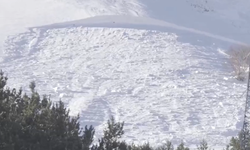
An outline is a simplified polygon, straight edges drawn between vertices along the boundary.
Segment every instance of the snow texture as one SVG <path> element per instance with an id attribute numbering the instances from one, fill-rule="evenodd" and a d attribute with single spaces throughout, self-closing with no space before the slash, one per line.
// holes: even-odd
<path id="1" fill-rule="evenodd" d="M 72 116 L 80 114 L 82 125 L 94 125 L 96 129 L 96 138 L 100 137 L 106 122 L 112 114 L 119 121 L 125 121 L 125 134 L 123 138 L 127 141 L 136 143 L 149 142 L 154 145 L 159 145 L 169 140 L 177 145 L 182 141 L 188 146 L 194 148 L 203 138 L 207 140 L 210 146 L 215 149 L 223 149 L 232 136 L 236 136 L 242 126 L 246 86 L 245 82 L 237 81 L 234 77 L 233 71 L 228 61 L 226 50 L 232 44 L 248 45 L 250 28 L 246 24 L 250 22 L 249 2 L 245 0 L 234 1 L 196 0 L 177 0 L 173 1 L 157 0 L 152 1 L 148 0 L 80 0 L 71 1 L 67 0 L 58 1 L 54 0 L 39 1 L 25 0 L 21 2 L 14 0 L 1 0 L 0 5 L 0 21 L 4 24 L 0 25 L 1 34 L 0 39 L 2 50 L 0 68 L 4 70 L 10 78 L 9 83 L 12 87 L 23 87 L 27 92 L 29 82 L 35 80 L 38 86 L 37 90 L 44 94 L 51 94 L 52 100 L 56 101 L 60 99 L 65 102 L 70 110 Z"/>

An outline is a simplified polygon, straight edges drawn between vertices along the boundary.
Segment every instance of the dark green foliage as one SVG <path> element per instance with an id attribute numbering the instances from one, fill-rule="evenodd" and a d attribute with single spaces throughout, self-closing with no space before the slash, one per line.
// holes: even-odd
<path id="1" fill-rule="evenodd" d="M 169 141 L 167 143 L 157 148 L 157 150 L 174 150 L 174 148 L 173 144 Z"/>
<path id="2" fill-rule="evenodd" d="M 86 148 L 86 150 L 90 148 L 91 144 L 92 144 L 95 132 L 94 128 L 92 127 L 94 126 L 90 126 L 89 129 L 86 125 L 85 127 L 85 131 L 83 131 L 82 139 L 83 149 L 85 150 Z"/>
<path id="3" fill-rule="evenodd" d="M 231 141 L 230 139 L 229 149 L 232 150 L 240 150 L 241 149 L 240 144 L 240 142 L 238 138 L 236 137 L 232 137 Z"/>
<path id="4" fill-rule="evenodd" d="M 44 95 L 42 99 L 40 96 L 35 90 L 36 85 L 32 81 L 30 85 L 31 94 L 30 96 L 26 95 L 27 94 L 22 95 L 22 90 L 16 91 L 16 89 L 11 90 L 6 87 L 7 79 L 1 71 L 0 73 L 0 149 L 3 150 L 83 150 L 88 149 L 92 143 L 94 134 L 94 128 L 86 126 L 84 132 L 80 127 L 79 121 L 79 117 L 69 117 L 69 111 L 64 107 L 64 103 L 60 101 L 56 104 L 52 104 L 49 98 Z"/>
<path id="5" fill-rule="evenodd" d="M 120 123 L 118 123 L 120 122 L 116 123 L 114 117 L 111 117 L 110 121 L 109 119 L 107 125 L 108 125 L 106 129 L 104 129 L 104 136 L 103 138 L 106 143 L 110 142 L 109 143 L 117 142 L 119 138 L 120 139 L 124 133 L 123 129 L 124 125 L 124 122 Z"/>
<path id="6" fill-rule="evenodd" d="M 146 143 L 142 145 L 137 145 L 133 144 L 127 145 L 127 148 L 126 146 L 127 149 L 125 150 L 149 150 L 154 150 L 154 148 L 149 145 L 151 144 L 148 143 Z M 126 149 L 124 149 L 123 149 L 120 147 L 119 146 L 119 150 L 124 150 Z M 126 145 L 125 141 L 124 144 L 125 145 Z"/>
<path id="7" fill-rule="evenodd" d="M 189 150 L 189 148 L 187 146 L 186 148 L 183 142 L 177 147 L 177 150 Z"/>
<path id="8" fill-rule="evenodd" d="M 241 150 L 240 142 L 241 136 L 242 138 L 242 134 L 241 131 L 238 135 L 238 137 L 232 137 L 228 146 L 226 147 L 230 150 Z"/>
<path id="9" fill-rule="evenodd" d="M 231 138 L 230 142 L 227 146 L 227 150 L 241 150 L 241 143 L 242 135 L 243 137 L 242 131 L 238 133 L 238 136 L 234 137 Z M 250 141 L 248 141 L 248 146 L 250 146 Z"/>
<path id="10" fill-rule="evenodd" d="M 208 150 L 208 146 L 207 142 L 203 139 L 200 143 L 201 144 L 197 146 L 197 150 Z"/>
<path id="11" fill-rule="evenodd" d="M 138 146 L 139 150 L 153 150 L 153 148 L 149 145 L 151 144 L 147 143 L 145 144 L 141 145 L 143 146 Z"/>
<path id="12" fill-rule="evenodd" d="M 111 118 L 107 123 L 107 127 L 108 128 L 104 129 L 104 136 L 99 141 L 99 145 L 94 147 L 96 148 L 94 149 L 101 150 L 105 150 L 122 149 L 120 148 L 125 149 L 128 148 L 124 142 L 120 142 L 119 140 L 122 136 L 124 134 L 123 127 L 124 126 L 124 122 L 120 123 L 118 122 L 116 123 L 114 118 L 112 116 Z"/>

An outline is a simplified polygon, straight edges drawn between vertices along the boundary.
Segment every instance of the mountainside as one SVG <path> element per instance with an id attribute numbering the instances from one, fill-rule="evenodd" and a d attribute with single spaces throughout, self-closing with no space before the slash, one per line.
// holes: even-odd
<path id="1" fill-rule="evenodd" d="M 22 32 L 26 31 L 26 28 L 34 26 L 42 25 L 73 20 L 86 18 L 101 15 L 126 15 L 141 16 L 145 13 L 142 7 L 137 1 L 131 0 L 118 0 L 120 1 L 112 0 L 65 0 L 39 0 L 35 1 L 31 0 L 24 0 L 20 1 L 16 0 L 1 0 L 0 4 L 0 32 L 1 30 L 0 39 L 0 54 L 2 54 L 3 45 L 3 41 L 7 38 L 7 36 L 16 34 Z"/>
<path id="2" fill-rule="evenodd" d="M 111 0 L 51 1 L 37 1 L 25 0 L 27 5 L 16 0 L 8 1 L 0 1 L 0 14 L 5 14 L 0 21 L 5 23 L 0 25 L 2 48 L 2 60 L 0 68 L 10 76 L 9 85 L 16 87 L 22 86 L 26 91 L 28 82 L 35 80 L 38 85 L 37 89 L 43 93 L 51 94 L 52 100 L 63 100 L 71 111 L 71 116 L 80 113 L 82 125 L 91 124 L 95 126 L 99 137 L 107 119 L 112 115 L 120 121 L 125 121 L 125 140 L 133 142 L 149 142 L 157 145 L 169 140 L 177 144 L 183 141 L 189 146 L 193 147 L 204 138 L 215 149 L 223 147 L 227 144 L 231 136 L 235 136 L 242 127 L 243 111 L 244 107 L 246 86 L 244 82 L 237 81 L 234 77 L 233 71 L 225 54 L 229 46 L 235 44 L 248 45 L 250 29 L 247 25 L 250 21 L 250 14 L 248 10 L 250 4 L 247 0 L 233 1 L 203 1 L 177 0 L 173 1 L 157 0 L 153 1 L 147 0 L 138 1 L 134 0 L 119 1 Z"/>

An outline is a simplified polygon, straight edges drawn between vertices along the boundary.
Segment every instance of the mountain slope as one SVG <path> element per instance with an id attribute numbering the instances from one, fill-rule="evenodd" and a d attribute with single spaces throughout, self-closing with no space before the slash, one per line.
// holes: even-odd
<path id="1" fill-rule="evenodd" d="M 102 15 L 124 15 L 143 16 L 144 11 L 141 5 L 134 0 L 121 0 L 117 1 L 111 0 L 58 0 L 39 0 L 35 1 L 31 0 L 24 0 L 20 1 L 16 0 L 1 0 L 0 5 L 0 32 L 1 30 L 0 39 L 0 55 L 1 57 L 3 46 L 3 42 L 7 37 L 7 36 L 15 34 L 26 31 L 27 27 L 42 25 L 54 23 L 74 20 L 79 19 Z"/>
<path id="2" fill-rule="evenodd" d="M 0 67 L 9 74 L 10 79 L 9 83 L 15 87 L 23 87 L 27 91 L 27 81 L 35 80 L 39 86 L 38 90 L 51 95 L 53 100 L 61 98 L 69 107 L 73 116 L 80 112 L 82 125 L 89 124 L 96 126 L 97 137 L 101 136 L 104 124 L 110 115 L 121 121 L 125 121 L 125 134 L 124 139 L 128 141 L 140 142 L 147 141 L 155 145 L 163 143 L 167 140 L 171 140 L 176 144 L 183 140 L 188 146 L 195 146 L 202 138 L 206 139 L 213 148 L 220 148 L 226 144 L 231 136 L 235 136 L 241 127 L 243 114 L 245 84 L 234 79 L 232 69 L 228 63 L 228 58 L 224 55 L 225 49 L 232 44 L 247 44 L 250 36 L 244 33 L 250 29 L 242 24 L 240 29 L 230 24 L 230 19 L 218 15 L 223 13 L 215 9 L 206 13 L 202 13 L 194 8 L 194 1 L 167 1 L 159 0 L 153 3 L 149 1 L 114 1 L 110 0 L 100 1 L 70 1 L 54 1 L 54 6 L 70 7 L 67 20 L 63 17 L 59 24 L 56 16 L 61 11 L 54 11 L 58 13 L 53 17 L 48 17 L 48 23 L 56 23 L 44 26 L 45 20 L 35 23 L 35 19 L 31 17 L 31 23 L 25 23 L 17 28 L 31 27 L 23 33 L 20 29 L 14 31 L 21 33 L 10 35 L 15 32 L 7 32 L 9 36 L 4 42 L 4 61 L 0 62 Z M 247 22 L 247 17 L 237 19 L 230 18 L 235 21 Z M 47 6 L 50 1 L 39 2 Z M 81 16 L 80 11 L 85 11 L 86 16 Z M 102 11 L 106 12 L 107 16 L 100 16 Z M 244 17 L 249 15 L 241 9 Z M 30 2 L 30 7 L 38 3 Z M 96 8 L 82 10 L 82 8 Z M 13 20 L 9 20 L 14 25 Z M 87 17 L 92 18 L 81 19 Z"/>
<path id="3" fill-rule="evenodd" d="M 250 2 L 246 0 L 235 1 L 233 0 L 223 0 L 219 1 L 215 0 L 180 0 L 170 1 L 158 0 L 154 1 L 148 0 L 141 0 L 140 2 L 144 4 L 145 10 L 147 10 L 147 16 L 157 19 L 169 22 L 186 27 L 195 29 L 213 34 L 215 34 L 241 41 L 243 42 L 250 43 L 249 36 L 250 31 L 249 27 L 250 17 L 249 6 L 250 8 Z"/>
<path id="4" fill-rule="evenodd" d="M 211 43 L 205 43 L 208 41 L 217 42 L 208 36 L 203 42 L 210 46 L 197 46 L 177 41 L 177 35 L 159 31 L 116 28 L 99 28 L 79 26 L 73 27 L 68 24 L 59 28 L 55 25 L 31 29 L 32 32 L 24 33 L 9 39 L 9 46 L 12 42 L 11 50 L 18 49 L 21 41 L 27 41 L 22 44 L 23 48 L 9 56 L 0 68 L 4 68 L 8 72 L 15 70 L 10 76 L 15 80 L 9 81 L 13 84 L 34 80 L 40 85 L 39 89 L 52 94 L 53 98 L 61 97 L 68 105 L 73 114 L 82 113 L 83 124 L 94 124 L 97 128 L 97 135 L 101 135 L 102 125 L 112 113 L 117 119 L 126 121 L 126 139 L 135 141 L 149 141 L 156 144 L 166 140 L 172 140 L 176 143 L 184 139 L 189 144 L 195 144 L 202 137 L 207 139 L 213 145 L 226 143 L 228 139 L 225 137 L 235 135 L 239 128 L 239 123 L 242 115 L 243 101 L 236 101 L 235 97 L 241 97 L 244 88 L 232 78 L 231 71 L 226 59 Z M 215 122 L 211 125 L 211 119 Z M 129 21 L 128 17 L 123 19 Z"/>

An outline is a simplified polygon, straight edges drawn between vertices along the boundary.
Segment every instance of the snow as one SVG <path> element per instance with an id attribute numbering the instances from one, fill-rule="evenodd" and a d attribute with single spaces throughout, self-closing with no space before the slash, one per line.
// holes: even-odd
<path id="1" fill-rule="evenodd" d="M 66 103 L 73 116 L 79 113 L 82 125 L 94 125 L 96 129 L 96 137 L 100 137 L 106 121 L 113 115 L 118 121 L 125 121 L 125 132 L 124 139 L 129 142 L 141 143 L 147 141 L 154 145 L 158 145 L 170 140 L 175 144 L 179 144 L 182 140 L 193 149 L 203 137 L 215 149 L 223 149 L 232 136 L 236 136 L 242 125 L 246 84 L 235 79 L 225 50 L 232 44 L 248 45 L 249 41 L 249 33 L 250 29 L 246 24 L 250 22 L 248 9 L 250 4 L 247 0 L 231 1 L 201 1 L 179 0 L 171 1 L 157 0 L 153 1 L 147 0 L 122 0 L 118 1 L 112 0 L 91 0 L 73 1 L 63 0 L 59 1 L 53 0 L 40 1 L 24 0 L 20 2 L 16 0 L 1 0 L 0 5 L 0 21 L 0 29 L 1 33 L 0 40 L 3 51 L 0 66 L 9 76 L 9 85 L 16 87 L 24 87 L 25 92 L 28 88 L 28 82 L 35 80 L 38 86 L 37 90 L 45 94 L 51 94 L 52 100 L 56 101 L 60 99 Z"/>
<path id="2" fill-rule="evenodd" d="M 49 24 L 54 23 L 68 21 L 85 18 L 101 15 L 120 15 L 124 14 L 129 15 L 140 16 L 144 15 L 142 7 L 140 4 L 134 2 L 134 0 L 121 0 L 117 1 L 113 0 L 105 0 L 101 1 L 97 0 L 44 0 L 24 0 L 20 1 L 16 0 L 1 0 L 0 5 L 0 32 L 1 30 L 0 39 L 0 54 L 2 54 L 3 42 L 9 35 L 13 35 L 21 32 L 25 32 L 27 28 L 33 26 Z M 112 3 L 112 5 L 109 4 Z"/>

